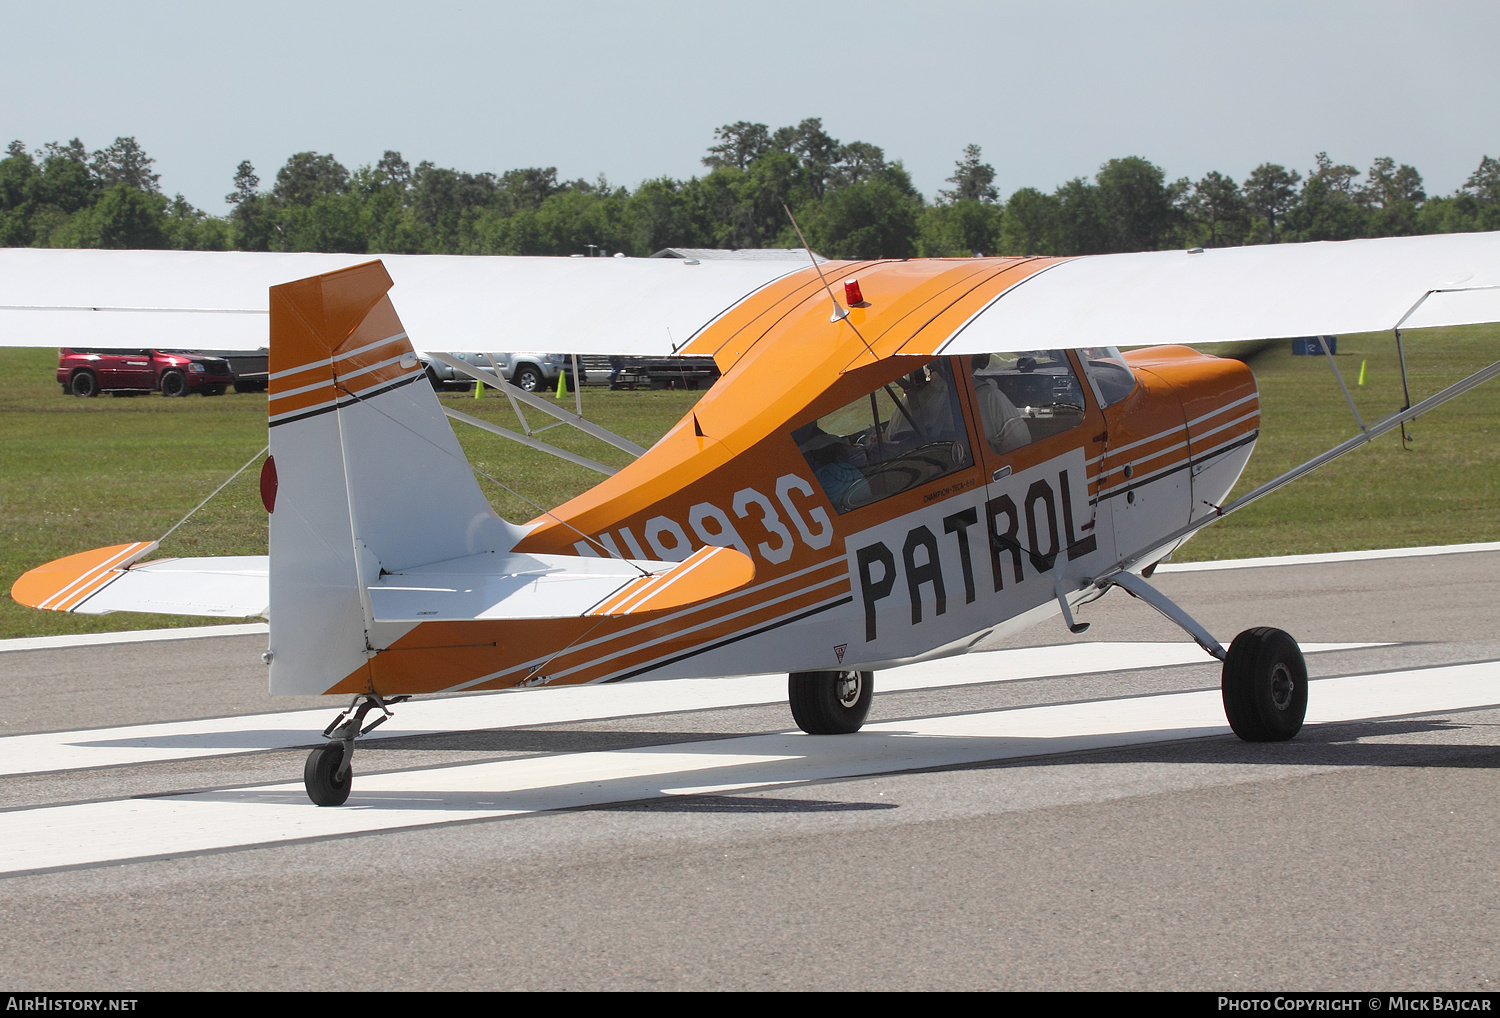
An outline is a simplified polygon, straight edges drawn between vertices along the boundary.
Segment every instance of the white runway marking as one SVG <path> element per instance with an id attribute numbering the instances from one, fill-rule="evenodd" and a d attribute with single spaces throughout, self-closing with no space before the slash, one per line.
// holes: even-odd
<path id="1" fill-rule="evenodd" d="M 1432 546 L 1279 556 L 1182 563 L 1166 563 L 1158 567 L 1157 573 L 1189 572 L 1334 563 L 1500 551 L 1500 541 L 1439 546 Z"/>
<path id="2" fill-rule="evenodd" d="M 787 677 L 778 674 L 719 679 L 684 679 L 531 690 L 415 701 L 395 707 L 395 716 L 367 738 L 520 727 L 781 702 L 787 699 Z M 323 709 L 89 730 L 0 737 L 0 776 L 230 755 L 317 744 L 323 728 L 347 699 L 331 699 Z M 1078 643 L 971 654 L 881 671 L 876 676 L 876 693 L 1063 675 L 1120 671 L 1185 664 L 1217 665 L 1193 643 Z M 1372 647 L 1376 644 L 1306 644 L 1305 653 Z"/>
<path id="3" fill-rule="evenodd" d="M 0 873 L 173 855 L 336 835 L 371 832 L 675 795 L 694 794 L 1174 740 L 1226 733 L 1218 691 L 1211 690 L 873 724 L 857 735 L 816 737 L 784 733 L 633 750 L 554 755 L 375 775 L 358 775 L 348 807 L 325 809 L 308 804 L 300 782 L 166 797 L 121 800 L 0 812 Z M 1318 680 L 1312 682 L 1310 724 L 1492 706 L 1500 702 L 1500 662 L 1481 663 Z"/>
<path id="4" fill-rule="evenodd" d="M 73 647 L 184 640 L 191 639 L 241 636 L 269 633 L 269 625 L 265 623 L 236 624 L 85 634 L 17 638 L 0 640 L 0 652 L 65 649 Z"/>

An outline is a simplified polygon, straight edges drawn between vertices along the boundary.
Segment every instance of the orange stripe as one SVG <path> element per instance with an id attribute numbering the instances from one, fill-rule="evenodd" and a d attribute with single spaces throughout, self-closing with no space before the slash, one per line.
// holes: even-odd
<path id="1" fill-rule="evenodd" d="M 123 567 L 154 550 L 156 542 L 133 542 L 83 552 L 52 561 L 29 571 L 16 580 L 11 589 L 13 599 L 30 607 L 48 610 L 67 611 L 119 575 Z"/>
<path id="2" fill-rule="evenodd" d="M 76 592 L 66 600 L 51 607 L 50 610 L 65 611 L 70 611 L 89 597 L 120 576 L 124 575 L 125 570 L 118 569 L 108 571 L 95 577 L 86 584 L 81 590 Z"/>
<path id="3" fill-rule="evenodd" d="M 274 417 L 331 403 L 340 395 L 331 383 L 321 388 L 294 396 L 271 397 L 269 415 Z"/>

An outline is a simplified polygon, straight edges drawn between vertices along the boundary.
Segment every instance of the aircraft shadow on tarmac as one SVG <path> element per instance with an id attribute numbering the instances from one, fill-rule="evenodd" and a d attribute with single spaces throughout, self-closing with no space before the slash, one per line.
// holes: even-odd
<path id="1" fill-rule="evenodd" d="M 70 741 L 69 745 L 91 748 L 219 749 L 224 750 L 258 750 L 300 748 L 310 748 L 317 743 L 316 733 L 305 730 L 263 729 L 203 733 L 178 733 L 156 736 L 129 736 L 120 738 Z M 374 744 L 360 743 L 361 750 Z"/>
<path id="2" fill-rule="evenodd" d="M 1415 719 L 1312 725 L 1291 743 L 1249 745 L 1229 736 L 1194 737 L 1183 732 L 1131 733 L 1129 743 L 1080 748 L 1076 737 L 934 736 L 887 731 L 848 736 L 767 735 L 687 741 L 600 752 L 594 742 L 589 762 L 573 765 L 545 755 L 478 763 L 359 773 L 347 809 L 503 814 L 598 807 L 666 798 L 684 801 L 726 791 L 917 771 L 1042 765 L 1135 763 L 1308 766 L 1500 767 L 1500 750 L 1494 746 L 1445 743 L 1363 743 L 1356 739 L 1457 731 L 1474 726 L 1442 719 Z M 190 795 L 196 801 L 307 805 L 302 788 L 281 786 L 207 791 Z"/>
<path id="3" fill-rule="evenodd" d="M 502 753 L 555 753 L 623 749 L 643 746 L 735 738 L 747 734 L 742 732 L 661 732 L 580 730 L 571 729 L 503 729 L 412 734 L 359 740 L 358 751 L 362 758 L 368 753 L 387 751 L 469 751 Z M 130 748 L 270 751 L 311 748 L 324 742 L 315 733 L 305 730 L 259 729 L 202 733 L 178 733 L 156 736 L 133 736 L 114 739 L 80 740 L 69 745 L 92 748 Z"/>
<path id="4" fill-rule="evenodd" d="M 1105 748 L 1072 754 L 1069 763 L 1098 764 L 1138 763 L 1312 766 L 1500 768 L 1500 747 L 1490 744 L 1438 743 L 1380 743 L 1358 742 L 1362 739 L 1495 727 L 1493 723 L 1460 723 L 1442 719 L 1412 719 L 1325 723 L 1306 727 L 1289 742 L 1253 744 L 1225 736 Z M 1028 767 L 1056 765 L 1058 756 L 997 760 L 978 765 L 984 767 Z"/>
<path id="5" fill-rule="evenodd" d="M 737 797 L 714 795 L 684 796 L 605 805 L 596 808 L 603 810 L 634 812 L 704 813 L 811 813 L 899 809 L 899 804 L 891 802 L 855 802 L 756 797 Z"/>
<path id="6" fill-rule="evenodd" d="M 730 740 L 756 733 L 695 731 L 621 731 L 580 728 L 549 727 L 483 730 L 394 737 L 358 744 L 358 753 L 389 751 L 457 751 L 509 753 L 569 753 L 606 751 L 719 740 Z"/>

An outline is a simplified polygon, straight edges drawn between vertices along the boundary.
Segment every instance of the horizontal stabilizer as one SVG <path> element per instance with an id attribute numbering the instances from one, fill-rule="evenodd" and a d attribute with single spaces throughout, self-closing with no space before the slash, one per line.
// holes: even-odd
<path id="1" fill-rule="evenodd" d="M 723 594 L 753 580 L 754 562 L 736 550 L 709 546 L 680 563 L 569 556 L 484 553 L 383 575 L 368 589 L 376 622 L 405 622 L 621 616 L 675 608 Z M 121 611 L 201 616 L 263 617 L 268 615 L 269 569 L 266 556 L 178 558 L 132 564 L 157 547 L 154 542 L 136 542 L 68 556 L 27 572 L 12 586 L 12 598 L 31 607 L 93 615 Z"/>
<path id="2" fill-rule="evenodd" d="M 103 614 L 119 611 L 201 616 L 245 617 L 266 616 L 268 604 L 268 559 L 264 556 L 178 558 L 133 564 L 157 548 L 156 542 L 137 542 L 85 552 L 59 559 L 25 573 L 11 588 L 12 598 L 31 607 L 84 614 Z"/>
<path id="3" fill-rule="evenodd" d="M 560 555 L 482 554 L 383 575 L 368 589 L 375 622 L 411 622 L 557 618 L 588 616 L 620 616 L 677 607 L 730 591 L 754 578 L 753 562 L 734 549 L 707 547 L 680 564 Z"/>
<path id="4" fill-rule="evenodd" d="M 268 616 L 269 598 L 269 569 L 266 555 L 167 559 L 134 566 L 73 610 L 86 614 L 101 614 L 117 611 L 151 612 L 163 614 L 217 616 L 241 618 Z"/>
<path id="5" fill-rule="evenodd" d="M 612 597 L 588 613 L 594 616 L 619 616 L 671 609 L 705 600 L 749 583 L 754 578 L 754 563 L 747 555 L 727 547 L 706 546 L 670 570 L 648 577 L 638 577 Z"/>

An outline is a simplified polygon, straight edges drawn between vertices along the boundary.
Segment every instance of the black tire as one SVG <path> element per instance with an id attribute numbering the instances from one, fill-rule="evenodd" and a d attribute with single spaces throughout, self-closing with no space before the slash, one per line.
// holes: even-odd
<path id="1" fill-rule="evenodd" d="M 186 377 L 181 371 L 170 370 L 163 373 L 160 379 L 160 390 L 165 397 L 185 397 L 188 392 Z"/>
<path id="2" fill-rule="evenodd" d="M 1247 742 L 1272 742 L 1289 740 L 1297 734 L 1304 721 L 1308 698 L 1308 684 L 1305 660 L 1295 640 L 1279 628 L 1260 627 L 1243 632 L 1233 641 L 1223 662 L 1221 688 L 1226 718 L 1237 736 Z"/>
<path id="3" fill-rule="evenodd" d="M 96 376 L 92 371 L 80 370 L 71 377 L 69 389 L 74 396 L 85 398 L 96 397 L 100 391 Z"/>
<path id="4" fill-rule="evenodd" d="M 789 678 L 789 699 L 793 717 L 800 729 L 809 734 L 850 734 L 858 731 L 866 720 L 873 698 L 873 672 L 818 671 L 814 672 L 790 673 Z"/>
<path id="5" fill-rule="evenodd" d="M 224 386 L 212 386 L 201 390 L 203 396 L 219 396 L 224 394 L 226 390 Z"/>
<path id="6" fill-rule="evenodd" d="M 527 392 L 535 392 L 544 387 L 544 377 L 540 369 L 529 364 L 520 366 L 514 373 L 512 381 L 518 387 Z"/>
<path id="7" fill-rule="evenodd" d="M 236 381 L 233 385 L 235 392 L 242 394 L 265 390 L 255 383 L 249 382 L 242 382 Z"/>
<path id="8" fill-rule="evenodd" d="M 342 780 L 337 780 L 335 776 L 343 760 L 345 750 L 343 742 L 331 742 L 311 750 L 304 767 L 304 780 L 307 793 L 312 802 L 319 806 L 339 806 L 347 801 L 352 785 L 352 766 L 344 774 Z"/>

